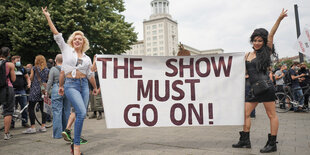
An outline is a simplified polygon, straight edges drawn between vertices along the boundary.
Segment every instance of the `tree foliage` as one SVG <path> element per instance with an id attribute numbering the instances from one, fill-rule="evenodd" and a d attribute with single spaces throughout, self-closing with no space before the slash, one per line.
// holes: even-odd
<path id="1" fill-rule="evenodd" d="M 121 14 L 125 9 L 123 0 L 26 0 L 12 1 L 0 0 L 0 46 L 9 46 L 12 50 L 12 54 L 22 56 L 22 61 L 32 63 L 36 55 L 41 54 L 48 58 L 53 58 L 60 51 L 54 40 L 44 15 L 41 10 L 41 6 L 47 6 L 55 25 L 59 32 L 63 33 L 63 36 L 66 40 L 74 31 L 79 30 L 83 31 L 85 35 L 90 41 L 90 49 L 86 53 L 91 57 L 95 54 L 105 53 L 106 54 L 120 54 L 129 49 L 132 44 L 137 40 L 137 34 L 135 33 L 131 23 L 125 22 L 125 17 Z"/>

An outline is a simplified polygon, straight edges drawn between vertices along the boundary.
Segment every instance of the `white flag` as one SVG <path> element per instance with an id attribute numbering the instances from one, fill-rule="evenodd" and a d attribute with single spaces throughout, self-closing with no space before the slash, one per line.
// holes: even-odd
<path id="1" fill-rule="evenodd" d="M 297 41 L 297 48 L 299 52 L 307 56 L 310 56 L 310 30 L 309 28 L 305 28 L 304 30 L 299 37 Z"/>

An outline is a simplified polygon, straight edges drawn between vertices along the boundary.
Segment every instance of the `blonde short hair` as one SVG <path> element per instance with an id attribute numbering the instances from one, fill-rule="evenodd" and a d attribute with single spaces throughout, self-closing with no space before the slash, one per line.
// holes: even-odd
<path id="1" fill-rule="evenodd" d="M 81 35 L 83 39 L 84 42 L 82 48 L 82 52 L 86 52 L 89 48 L 89 42 L 87 38 L 85 37 L 83 32 L 81 31 L 76 31 L 72 33 L 68 39 L 67 42 L 68 45 L 73 48 L 73 40 L 76 35 Z"/>
<path id="2" fill-rule="evenodd" d="M 35 59 L 35 66 L 40 68 L 42 70 L 47 67 L 46 60 L 44 56 L 42 55 L 37 55 Z"/>

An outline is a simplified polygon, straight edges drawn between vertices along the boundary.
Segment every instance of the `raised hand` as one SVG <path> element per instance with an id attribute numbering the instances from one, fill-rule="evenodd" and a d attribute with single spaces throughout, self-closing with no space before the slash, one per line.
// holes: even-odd
<path id="1" fill-rule="evenodd" d="M 50 15 L 48 11 L 47 12 L 47 7 L 43 8 L 44 7 L 41 7 L 43 14 L 47 17 L 51 16 Z"/>
<path id="2" fill-rule="evenodd" d="M 279 17 L 281 20 L 286 17 L 288 16 L 287 13 L 288 10 L 286 10 L 283 8 L 281 13 Z"/>

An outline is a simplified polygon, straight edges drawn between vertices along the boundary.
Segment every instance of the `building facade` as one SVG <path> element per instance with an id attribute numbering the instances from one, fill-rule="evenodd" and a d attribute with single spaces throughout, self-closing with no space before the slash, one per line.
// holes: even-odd
<path id="1" fill-rule="evenodd" d="M 149 20 L 143 20 L 143 40 L 138 42 L 131 46 L 131 50 L 126 51 L 126 55 L 135 55 L 158 56 L 173 56 L 177 55 L 178 51 L 178 23 L 173 19 L 169 13 L 169 0 L 152 0 L 150 4 L 151 4 L 152 13 L 151 14 Z M 200 51 L 184 44 L 185 49 L 189 50 L 192 55 L 202 54 L 206 54 L 223 53 L 222 49 Z"/>

